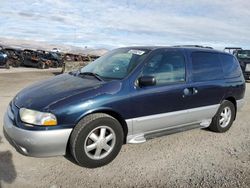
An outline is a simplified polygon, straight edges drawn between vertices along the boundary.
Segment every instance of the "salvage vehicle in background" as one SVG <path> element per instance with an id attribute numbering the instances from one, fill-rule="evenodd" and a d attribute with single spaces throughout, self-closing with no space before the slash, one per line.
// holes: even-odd
<path id="1" fill-rule="evenodd" d="M 234 55 L 236 56 L 239 62 L 245 78 L 246 80 L 250 80 L 250 50 L 238 50 L 236 51 L 235 51 Z"/>
<path id="2" fill-rule="evenodd" d="M 224 51 L 230 53 L 231 54 L 235 54 L 237 50 L 242 50 L 242 48 L 240 47 L 226 47 L 225 46 Z"/>
<path id="3" fill-rule="evenodd" d="M 40 157 L 65 155 L 68 150 L 79 165 L 91 168 L 99 167 L 110 163 L 118 154 L 123 144 L 128 143 L 142 143 L 150 139 L 175 132 L 197 128 L 207 128 L 212 131 L 222 133 L 229 130 L 235 119 L 238 111 L 244 103 L 245 81 L 238 61 L 234 55 L 223 52 L 201 47 L 149 47 L 132 47 L 122 48 L 111 51 L 79 70 L 65 74 L 60 75 L 38 83 L 23 90 L 16 95 L 10 103 L 4 118 L 4 134 L 11 144 L 21 153 L 29 156 Z"/>
<path id="4" fill-rule="evenodd" d="M 95 60 L 101 56 L 94 55 L 78 54 L 65 53 L 67 54 L 64 54 L 64 59 L 62 69 L 62 73 L 65 73 L 77 70 L 82 67 L 86 66 L 87 65 L 91 62 Z"/>
<path id="5" fill-rule="evenodd" d="M 62 67 L 63 62 L 63 58 L 61 54 L 56 52 L 51 52 L 42 50 L 38 50 L 36 51 L 38 56 L 40 57 L 43 62 L 46 62 L 47 60 L 47 65 L 48 63 L 49 67 L 51 67 L 55 68 Z"/>
<path id="6" fill-rule="evenodd" d="M 241 48 L 242 47 L 226 47 L 225 46 L 224 51 L 234 55 L 238 60 L 240 64 L 245 80 L 250 80 L 250 50 L 246 50 Z"/>
<path id="7" fill-rule="evenodd" d="M 21 64 L 22 57 L 21 55 L 22 51 L 21 49 L 13 48 L 4 48 L 4 52 L 7 54 L 8 58 L 8 64 L 12 66 L 13 67 L 19 67 Z"/>
<path id="8" fill-rule="evenodd" d="M 47 52 L 46 51 L 45 56 L 44 58 L 51 61 L 51 67 L 55 68 L 62 67 L 63 65 L 64 59 L 62 54 L 58 52 L 56 52 L 50 51 L 52 52 Z"/>
<path id="9" fill-rule="evenodd" d="M 23 66 L 44 69 L 51 67 L 54 68 L 62 67 L 62 73 L 67 72 L 78 69 L 81 67 L 85 66 L 90 62 L 100 57 L 100 56 L 95 55 L 91 54 L 84 54 L 64 53 L 62 52 L 56 48 L 54 48 L 50 51 L 43 50 L 27 49 L 21 50 L 23 49 L 17 48 L 8 47 L 2 48 L 4 47 L 0 46 L 0 51 L 8 56 L 6 64 L 6 67 L 12 66 L 15 67 Z"/>
<path id="10" fill-rule="evenodd" d="M 2 51 L 0 51 L 0 67 L 4 67 L 8 69 L 10 68 L 8 61 L 8 57 L 7 54 Z"/>
<path id="11" fill-rule="evenodd" d="M 22 53 L 22 61 L 21 65 L 25 66 L 38 68 L 42 69 L 49 68 L 51 65 L 51 61 L 48 60 L 42 57 L 44 56 L 43 51 L 38 50 L 38 51 L 28 49 L 24 49 Z"/>

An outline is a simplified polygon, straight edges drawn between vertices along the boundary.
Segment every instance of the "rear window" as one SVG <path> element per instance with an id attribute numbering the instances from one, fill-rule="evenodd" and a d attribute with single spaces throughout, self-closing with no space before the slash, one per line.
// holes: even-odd
<path id="1" fill-rule="evenodd" d="M 241 69 L 239 64 L 235 57 L 231 56 L 232 55 L 221 54 L 219 55 L 221 60 L 224 73 L 226 78 L 239 77 L 241 74 Z"/>
<path id="2" fill-rule="evenodd" d="M 219 57 L 217 53 L 203 52 L 193 52 L 192 55 L 192 71 L 193 81 L 196 82 L 212 80 L 216 80 L 224 78 L 223 77 L 223 71 L 221 63 Z"/>

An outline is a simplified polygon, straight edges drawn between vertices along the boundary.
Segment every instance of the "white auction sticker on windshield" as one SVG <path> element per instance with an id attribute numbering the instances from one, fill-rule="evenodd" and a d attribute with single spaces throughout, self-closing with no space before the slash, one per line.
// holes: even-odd
<path id="1" fill-rule="evenodd" d="M 134 50 L 130 50 L 127 52 L 133 54 L 138 55 L 142 55 L 146 52 L 141 50 L 136 50 L 132 49 Z"/>

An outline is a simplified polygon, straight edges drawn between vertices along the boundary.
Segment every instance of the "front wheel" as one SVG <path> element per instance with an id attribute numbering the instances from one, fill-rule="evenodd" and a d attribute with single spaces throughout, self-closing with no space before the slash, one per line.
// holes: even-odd
<path id="1" fill-rule="evenodd" d="M 212 121 L 211 125 L 208 128 L 213 131 L 216 132 L 226 132 L 231 126 L 234 120 L 236 112 L 234 104 L 231 102 L 226 100 L 224 101 L 223 101 L 216 114 L 213 118 Z"/>
<path id="2" fill-rule="evenodd" d="M 105 165 L 109 163 L 116 157 L 120 150 L 122 146 L 123 142 L 123 130 L 119 122 L 114 118 L 106 114 L 98 113 L 96 114 L 92 114 L 82 119 L 74 129 L 72 134 L 70 138 L 70 147 L 71 153 L 74 158 L 79 165 L 90 168 L 94 168 L 99 167 Z"/>

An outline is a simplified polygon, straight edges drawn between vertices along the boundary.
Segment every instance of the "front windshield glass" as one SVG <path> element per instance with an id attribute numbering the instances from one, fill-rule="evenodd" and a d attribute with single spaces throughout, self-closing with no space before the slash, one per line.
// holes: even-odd
<path id="1" fill-rule="evenodd" d="M 250 59 L 250 50 L 240 50 L 241 51 L 238 51 L 237 56 L 238 58 L 247 59 L 245 58 Z"/>
<path id="2" fill-rule="evenodd" d="M 122 79 L 128 75 L 139 63 L 143 61 L 143 60 L 149 52 L 149 50 L 142 50 L 127 48 L 122 48 L 120 49 L 114 50 L 108 53 L 89 64 L 81 69 L 81 72 L 91 72 L 105 79 Z"/>

